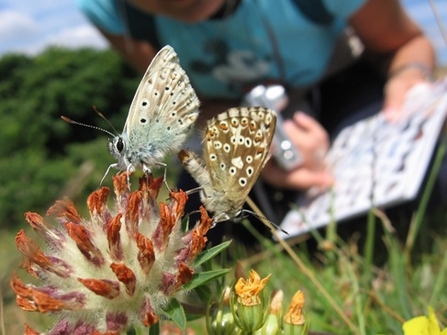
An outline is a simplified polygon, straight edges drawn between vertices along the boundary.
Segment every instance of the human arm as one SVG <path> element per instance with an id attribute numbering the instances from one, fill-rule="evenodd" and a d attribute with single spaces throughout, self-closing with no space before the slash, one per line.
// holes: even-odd
<path id="1" fill-rule="evenodd" d="M 384 89 L 385 98 L 383 108 L 385 116 L 390 120 L 398 118 L 406 93 L 416 84 L 426 82 L 435 65 L 435 60 L 433 48 L 430 42 L 421 30 L 407 14 L 398 0 L 368 0 L 349 20 L 350 25 L 354 28 L 365 47 L 367 56 L 377 64 L 379 69 L 388 79 Z M 276 186 L 304 189 L 314 186 L 324 187 L 331 185 L 332 179 L 325 171 L 321 161 L 318 165 L 318 153 L 327 151 L 328 144 L 327 137 L 322 136 L 324 129 L 319 129 L 318 124 L 309 123 L 311 131 L 303 132 L 297 124 L 295 131 L 289 128 L 288 134 L 300 150 L 305 153 L 305 163 L 296 170 L 288 171 L 283 171 L 272 162 L 267 166 L 263 174 L 264 178 Z"/>
<path id="2" fill-rule="evenodd" d="M 405 95 L 414 85 L 427 81 L 427 73 L 432 72 L 435 66 L 435 58 L 433 46 L 417 24 L 410 18 L 402 6 L 399 0 L 369 0 L 350 18 L 349 23 L 363 43 L 369 56 L 376 61 L 383 73 L 388 79 L 384 89 L 385 97 L 383 108 L 385 115 L 388 119 L 393 119 L 398 117 Z"/>

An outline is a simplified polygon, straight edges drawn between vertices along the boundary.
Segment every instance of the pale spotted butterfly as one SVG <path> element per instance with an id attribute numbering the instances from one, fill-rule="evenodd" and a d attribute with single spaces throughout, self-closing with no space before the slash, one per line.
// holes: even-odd
<path id="1" fill-rule="evenodd" d="M 237 108 L 231 108 L 208 121 L 205 132 L 203 150 L 203 159 L 191 150 L 183 150 L 179 153 L 179 157 L 184 167 L 200 185 L 201 200 L 207 210 L 214 213 L 213 224 L 222 221 L 238 219 L 245 210 L 242 207 L 249 193 L 256 181 L 262 169 L 270 157 L 269 149 L 275 132 L 276 122 L 276 113 L 268 108 L 258 107 L 241 107 Z"/>
<path id="2" fill-rule="evenodd" d="M 162 161 L 169 153 L 178 152 L 192 131 L 196 120 L 199 115 L 199 101 L 187 75 L 180 65 L 178 56 L 172 47 L 167 45 L 158 52 L 148 67 L 137 89 L 129 110 L 122 134 L 116 136 L 103 129 L 87 125 L 62 117 L 65 121 L 102 130 L 115 137 L 109 140 L 108 147 L 110 154 L 118 161 L 109 166 L 103 178 L 108 174 L 111 167 L 132 172 L 141 167 L 144 172 L 151 173 L 151 167 L 158 166 L 166 166 Z"/>

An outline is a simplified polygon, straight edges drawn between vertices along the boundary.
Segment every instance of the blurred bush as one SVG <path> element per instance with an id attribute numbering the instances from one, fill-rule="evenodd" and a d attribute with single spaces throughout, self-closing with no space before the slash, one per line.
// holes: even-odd
<path id="1" fill-rule="evenodd" d="M 28 210 L 43 211 L 57 198 L 66 194 L 75 199 L 85 199 L 86 194 L 99 186 L 99 182 L 107 168 L 113 161 L 107 150 L 107 135 L 102 132 L 69 124 L 60 119 L 61 115 L 92 125 L 100 126 L 114 132 L 91 108 L 95 105 L 121 133 L 130 103 L 140 80 L 140 76 L 124 63 L 118 55 L 111 50 L 101 51 L 89 49 L 71 50 L 53 48 L 35 57 L 11 54 L 0 57 L 0 224 L 0 228 L 14 228 L 23 223 L 23 213 Z M 104 184 L 111 185 L 110 175 Z"/>

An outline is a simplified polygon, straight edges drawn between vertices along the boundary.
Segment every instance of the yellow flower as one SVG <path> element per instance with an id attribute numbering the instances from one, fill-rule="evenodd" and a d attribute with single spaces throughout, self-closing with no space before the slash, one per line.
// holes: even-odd
<path id="1" fill-rule="evenodd" d="M 440 329 L 439 323 L 433 310 L 431 307 L 428 307 L 428 311 L 429 315 L 427 316 L 422 316 L 416 317 L 405 322 L 402 327 L 405 335 L 447 335 L 447 328 L 442 331 Z"/>
<path id="2" fill-rule="evenodd" d="M 303 311 L 305 302 L 304 293 L 299 289 L 292 298 L 292 300 L 284 317 L 284 335 L 294 334 L 305 335 L 309 334 L 309 323 L 306 319 Z"/>
<path id="3" fill-rule="evenodd" d="M 128 188 L 127 173 L 114 176 L 115 203 L 111 211 L 106 204 L 110 190 L 104 187 L 92 193 L 87 200 L 90 218 L 82 219 L 73 203 L 66 199 L 57 202 L 47 211 L 47 216 L 54 217 L 58 224 L 50 225 L 38 214 L 29 212 L 25 214 L 26 219 L 39 236 L 46 242 L 47 250 L 41 250 L 22 230 L 17 234 L 16 245 L 25 258 L 23 267 L 27 272 L 40 280 L 40 286 L 25 283 L 14 273 L 10 283 L 16 295 L 17 304 L 24 310 L 45 313 L 50 312 L 61 317 L 47 334 L 119 334 L 131 327 L 148 327 L 158 322 L 163 310 L 191 279 L 193 273 L 192 262 L 206 244 L 206 234 L 212 223 L 205 210 L 201 207 L 201 222 L 191 231 L 184 233 L 180 227 L 187 196 L 184 192 L 171 192 L 169 202 L 157 204 L 156 199 L 163 180 L 148 176 L 141 178 L 138 190 L 131 193 Z M 27 326 L 26 334 L 39 334 Z"/>
<path id="4" fill-rule="evenodd" d="M 262 327 L 267 319 L 268 311 L 268 303 L 266 303 L 263 295 L 260 295 L 268 282 L 270 275 L 263 279 L 253 270 L 252 270 L 248 279 L 240 278 L 234 288 L 234 292 L 230 300 L 230 305 L 236 325 L 245 333 L 252 333 Z"/>
<path id="5" fill-rule="evenodd" d="M 235 286 L 235 292 L 238 298 L 238 302 L 242 305 L 247 306 L 252 306 L 260 304 L 259 294 L 264 288 L 268 282 L 271 275 L 269 274 L 266 278 L 262 279 L 256 271 L 251 270 L 249 278 L 246 280 L 241 277 L 237 282 Z"/>
<path id="6" fill-rule="evenodd" d="M 293 297 L 291 302 L 285 315 L 284 320 L 287 323 L 295 325 L 301 325 L 305 323 L 305 321 L 303 313 L 303 309 L 305 301 L 304 294 L 301 290 L 298 290 Z"/>

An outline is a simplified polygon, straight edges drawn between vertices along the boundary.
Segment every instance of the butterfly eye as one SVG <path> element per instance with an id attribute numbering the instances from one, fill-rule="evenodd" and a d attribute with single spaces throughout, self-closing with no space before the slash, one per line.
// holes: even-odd
<path id="1" fill-rule="evenodd" d="M 122 138 L 119 138 L 117 144 L 116 142 L 116 147 L 120 153 L 121 152 L 122 152 L 124 148 L 124 144 Z"/>

